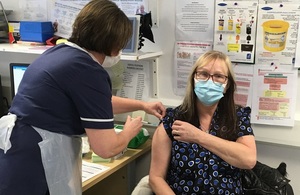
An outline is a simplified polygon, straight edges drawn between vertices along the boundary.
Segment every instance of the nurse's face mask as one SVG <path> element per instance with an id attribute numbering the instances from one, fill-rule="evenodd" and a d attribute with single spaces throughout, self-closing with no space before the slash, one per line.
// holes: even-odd
<path id="1" fill-rule="evenodd" d="M 105 56 L 105 58 L 102 64 L 103 67 L 107 68 L 111 67 L 119 62 L 121 58 L 121 54 L 122 52 L 120 51 L 117 56 Z"/>

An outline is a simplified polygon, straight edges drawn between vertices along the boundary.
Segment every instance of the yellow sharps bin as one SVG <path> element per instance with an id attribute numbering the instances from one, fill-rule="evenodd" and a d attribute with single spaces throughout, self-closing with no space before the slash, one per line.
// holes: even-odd
<path id="1" fill-rule="evenodd" d="M 263 28 L 263 35 L 264 33 L 263 39 L 263 43 L 264 49 L 265 49 L 272 52 L 277 52 L 281 51 L 285 49 L 286 39 L 289 26 L 289 23 L 285 21 L 281 20 L 270 20 L 268 21 L 267 21 L 262 24 Z"/>

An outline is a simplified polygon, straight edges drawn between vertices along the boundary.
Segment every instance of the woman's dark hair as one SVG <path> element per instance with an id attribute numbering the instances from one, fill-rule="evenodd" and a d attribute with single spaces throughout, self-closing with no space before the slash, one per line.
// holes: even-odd
<path id="1" fill-rule="evenodd" d="M 104 54 L 110 56 L 112 52 L 117 52 L 123 49 L 127 44 L 132 35 L 132 25 L 130 21 L 123 11 L 113 2 L 109 0 L 91 0 L 80 12 L 77 16 L 73 25 L 73 31 L 71 36 L 68 40 L 86 49 Z"/>

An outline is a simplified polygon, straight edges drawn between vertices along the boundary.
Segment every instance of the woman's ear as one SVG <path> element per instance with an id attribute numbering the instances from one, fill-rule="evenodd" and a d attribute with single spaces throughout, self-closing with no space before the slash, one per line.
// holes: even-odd
<path id="1" fill-rule="evenodd" d="M 227 83 L 225 88 L 224 91 L 224 95 L 226 93 L 228 88 L 229 88 L 229 83 Z"/>
<path id="2" fill-rule="evenodd" d="M 224 87 L 223 94 L 226 94 L 227 90 L 229 86 L 229 83 L 223 84 Z"/>

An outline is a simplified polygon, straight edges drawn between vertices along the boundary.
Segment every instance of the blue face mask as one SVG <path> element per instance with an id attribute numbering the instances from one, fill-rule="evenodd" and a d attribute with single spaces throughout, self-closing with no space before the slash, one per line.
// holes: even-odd
<path id="1" fill-rule="evenodd" d="M 200 80 L 200 81 L 195 80 L 195 86 L 194 91 L 200 102 L 207 106 L 210 106 L 218 102 L 224 95 L 223 95 L 225 84 L 215 83 L 211 80 L 203 81 Z"/>

